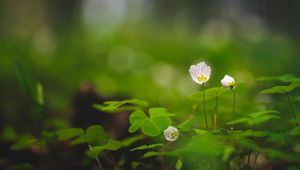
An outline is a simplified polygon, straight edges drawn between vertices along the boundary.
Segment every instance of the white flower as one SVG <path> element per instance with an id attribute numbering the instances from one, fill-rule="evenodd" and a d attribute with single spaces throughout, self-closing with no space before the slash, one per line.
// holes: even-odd
<path id="1" fill-rule="evenodd" d="M 189 70 L 190 73 L 193 80 L 194 81 L 199 84 L 201 85 L 202 84 L 206 82 L 210 79 L 211 71 L 211 70 L 210 66 L 206 65 L 206 63 L 205 62 L 201 62 L 196 65 L 192 65 Z"/>
<path id="2" fill-rule="evenodd" d="M 235 82 L 234 78 L 228 75 L 225 75 L 223 79 L 221 80 L 221 84 L 226 88 L 232 88 L 230 89 L 234 88 L 235 84 Z"/>
<path id="3" fill-rule="evenodd" d="M 166 140 L 171 141 L 175 141 L 177 140 L 179 136 L 179 132 L 178 129 L 172 126 L 169 126 L 168 128 L 164 130 L 164 135 Z"/>

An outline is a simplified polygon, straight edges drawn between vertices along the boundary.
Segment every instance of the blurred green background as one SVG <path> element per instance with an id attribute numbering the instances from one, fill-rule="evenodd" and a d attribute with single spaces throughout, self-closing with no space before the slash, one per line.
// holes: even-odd
<path id="1" fill-rule="evenodd" d="M 24 1 L 14 0 L 0 0 L 0 122 L 2 127 L 8 124 L 22 127 L 26 125 L 25 119 L 32 106 L 18 83 L 14 62 L 20 63 L 37 80 L 43 85 L 46 109 L 50 116 L 68 121 L 72 115 L 72 99 L 84 82 L 91 82 L 98 94 L 107 99 L 130 98 L 138 98 L 146 100 L 155 106 L 161 105 L 179 113 L 189 112 L 191 103 L 187 98 L 199 88 L 191 79 L 188 70 L 191 64 L 195 64 L 200 61 L 205 61 L 212 66 L 212 75 L 208 85 L 219 86 L 219 82 L 225 74 L 234 76 L 237 82 L 246 84 L 253 91 L 258 90 L 256 78 L 262 76 L 280 75 L 290 73 L 299 75 L 300 13 L 300 2 L 291 0 L 283 1 L 257 0 L 247 1 L 229 0 L 225 1 L 171 0 L 162 1 L 158 0 L 28 0 Z"/>

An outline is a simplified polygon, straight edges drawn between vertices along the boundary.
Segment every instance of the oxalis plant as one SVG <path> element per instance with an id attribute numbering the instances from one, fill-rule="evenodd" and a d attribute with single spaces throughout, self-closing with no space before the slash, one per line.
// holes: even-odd
<path id="1" fill-rule="evenodd" d="M 98 169 L 103 169 L 103 159 L 110 159 L 116 169 L 122 167 L 122 163 L 111 156 L 110 152 L 120 150 L 126 150 L 127 152 L 140 155 L 130 162 L 132 169 L 150 169 L 159 168 L 159 162 L 166 164 L 168 168 L 179 170 L 185 169 L 270 169 L 282 166 L 297 169 L 300 163 L 300 129 L 297 105 L 300 100 L 296 90 L 300 85 L 300 79 L 292 75 L 287 75 L 272 77 L 264 77 L 257 79 L 266 84 L 280 83 L 280 85 L 260 91 L 258 96 L 269 99 L 256 103 L 257 107 L 250 107 L 246 104 L 238 105 L 245 90 L 243 85 L 236 82 L 233 77 L 226 75 L 220 81 L 221 85 L 209 88 L 208 83 L 211 77 L 211 68 L 204 61 L 190 67 L 189 71 L 193 81 L 201 86 L 201 91 L 193 93 L 189 98 L 193 102 L 191 112 L 185 120 L 176 113 L 168 111 L 165 107 L 149 107 L 148 102 L 137 99 L 132 99 L 120 101 L 108 101 L 101 104 L 95 104 L 94 107 L 102 111 L 113 113 L 121 111 L 130 112 L 129 121 L 130 125 L 128 131 L 133 136 L 120 140 L 111 139 L 100 125 L 93 125 L 86 129 L 76 128 L 65 128 L 54 131 L 44 131 L 40 138 L 29 137 L 25 138 L 15 138 L 15 143 L 10 148 L 14 150 L 19 150 L 34 146 L 46 149 L 49 138 L 61 141 L 68 141 L 73 145 L 79 144 L 88 146 L 87 155 L 95 161 Z M 282 122 L 286 122 L 287 126 L 276 126 Z"/>

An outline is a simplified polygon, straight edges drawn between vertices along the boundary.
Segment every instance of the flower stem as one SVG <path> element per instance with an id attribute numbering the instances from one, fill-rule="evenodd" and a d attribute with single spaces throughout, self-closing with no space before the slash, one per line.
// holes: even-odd
<path id="1" fill-rule="evenodd" d="M 217 126 L 217 116 L 218 110 L 219 96 L 216 96 L 216 100 L 215 109 L 214 117 L 214 121 L 213 126 L 215 130 Z"/>
<path id="2" fill-rule="evenodd" d="M 104 170 L 102 166 L 98 157 L 97 155 L 95 158 L 97 163 L 100 170 Z M 92 149 L 92 147 L 89 143 L 88 145 L 90 150 Z"/>
<path id="3" fill-rule="evenodd" d="M 202 87 L 203 85 L 203 109 L 205 120 L 206 130 L 208 130 L 208 124 L 206 112 L 205 101 L 205 84 L 203 83 Z"/>
<path id="4" fill-rule="evenodd" d="M 296 108 L 294 104 L 294 101 L 293 103 L 291 97 L 289 93 L 286 93 L 288 101 L 290 105 L 290 107 L 292 111 L 294 119 L 298 118 L 297 117 L 296 112 Z M 296 124 L 297 126 L 297 123 Z"/>
<path id="5" fill-rule="evenodd" d="M 234 120 L 235 110 L 236 96 L 236 91 L 234 87 L 233 92 L 233 99 L 232 112 L 232 116 L 231 120 Z M 234 125 L 232 125 L 231 128 L 231 130 L 234 130 Z"/>

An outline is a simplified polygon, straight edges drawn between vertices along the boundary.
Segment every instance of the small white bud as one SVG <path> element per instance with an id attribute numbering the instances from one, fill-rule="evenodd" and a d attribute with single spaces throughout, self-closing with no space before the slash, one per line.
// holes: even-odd
<path id="1" fill-rule="evenodd" d="M 228 75 L 225 75 L 223 79 L 221 80 L 221 84 L 226 88 L 230 88 L 231 89 L 235 87 L 235 82 L 234 78 Z"/>

